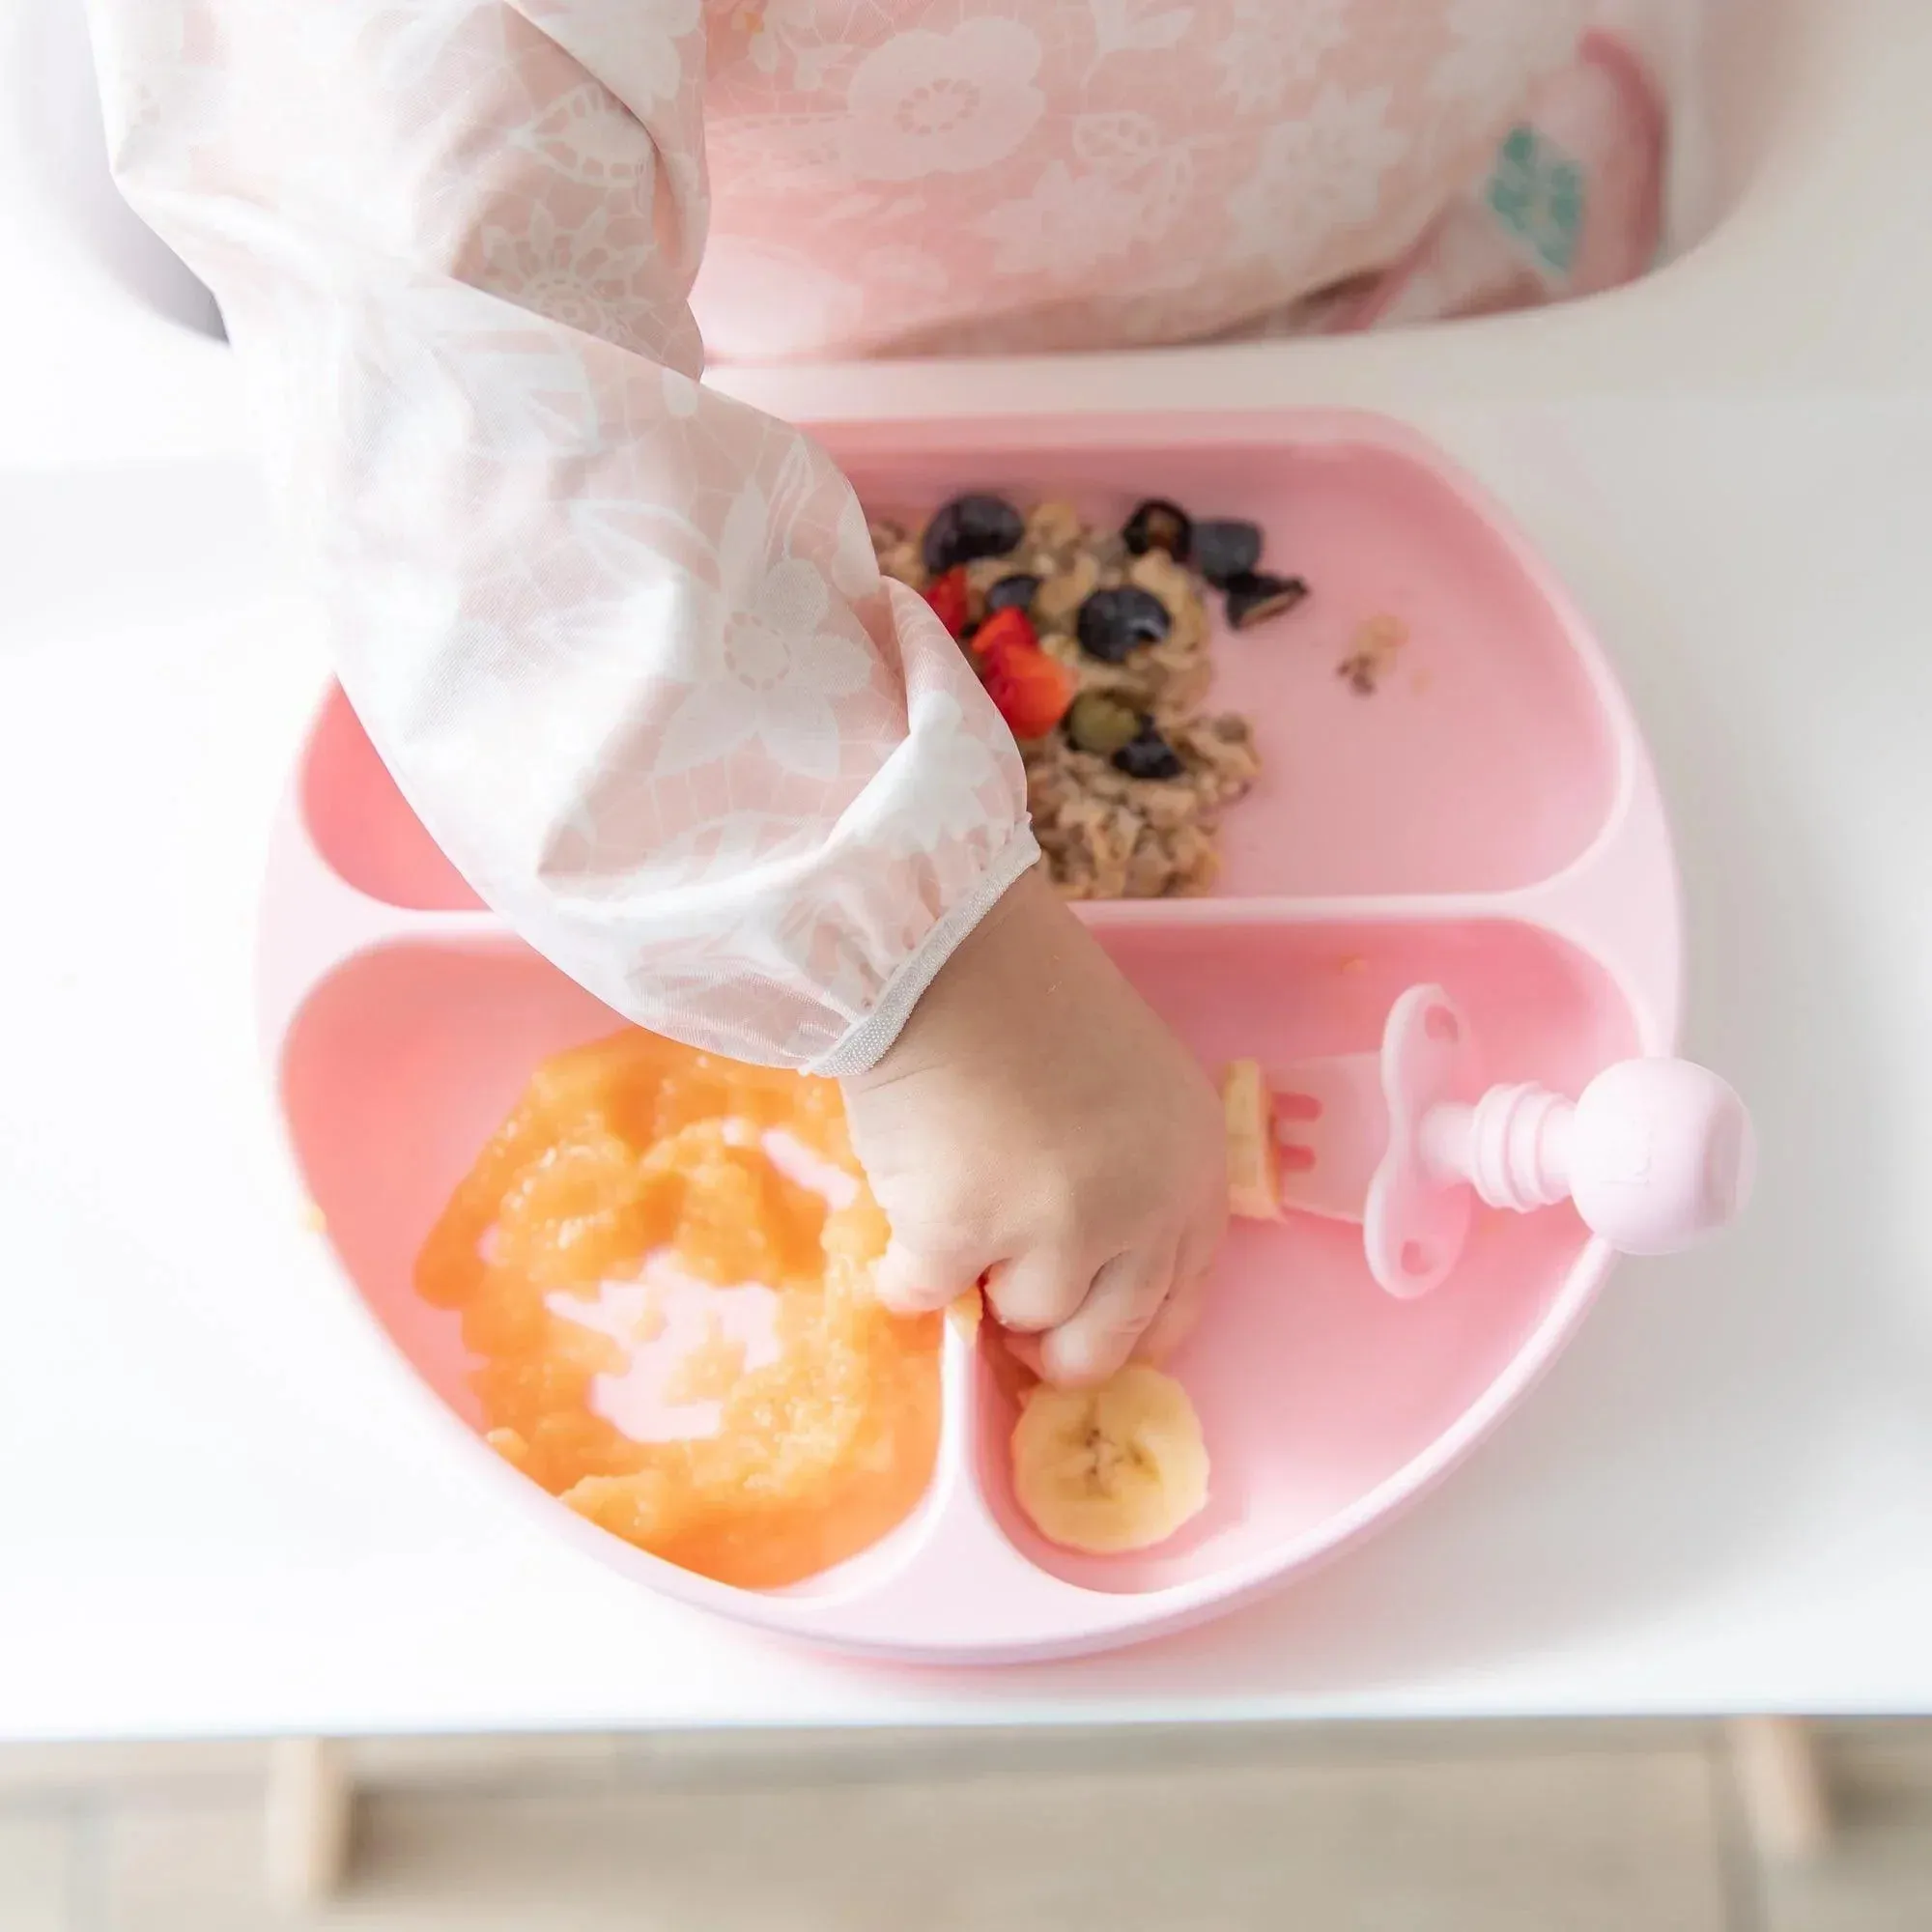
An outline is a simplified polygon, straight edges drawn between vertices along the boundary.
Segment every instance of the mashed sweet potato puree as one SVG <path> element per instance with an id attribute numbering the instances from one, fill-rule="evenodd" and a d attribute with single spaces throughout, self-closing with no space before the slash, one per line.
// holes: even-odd
<path id="1" fill-rule="evenodd" d="M 490 1443 L 519 1469 L 581 1514 L 638 1547 L 696 1572 L 743 1587 L 779 1587 L 827 1569 L 872 1544 L 913 1510 L 929 1481 L 938 1438 L 940 1317 L 899 1320 L 877 1305 L 868 1283 L 889 1231 L 850 1150 L 836 1084 L 721 1060 L 635 1030 L 548 1060 L 457 1189 L 417 1257 L 416 1289 L 431 1304 L 459 1312 Z M 691 1414 L 692 1434 L 642 1441 L 611 1420 L 609 1389 L 644 1355 L 675 1344 L 656 1281 L 668 1271 L 704 1300 L 702 1334 L 664 1365 L 656 1399 L 666 1415 Z M 753 1295 L 769 1327 L 752 1350 L 724 1316 Z M 821 1169 L 802 1178 L 784 1149 L 803 1150 Z"/>

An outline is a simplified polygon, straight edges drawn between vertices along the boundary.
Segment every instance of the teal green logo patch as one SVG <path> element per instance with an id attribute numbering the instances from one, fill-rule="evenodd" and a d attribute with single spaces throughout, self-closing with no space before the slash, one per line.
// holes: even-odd
<path id="1" fill-rule="evenodd" d="M 1500 224 L 1552 273 L 1567 274 L 1576 258 L 1585 212 L 1585 178 L 1575 158 L 1525 124 L 1515 128 L 1501 145 L 1485 191 L 1485 202 Z"/>

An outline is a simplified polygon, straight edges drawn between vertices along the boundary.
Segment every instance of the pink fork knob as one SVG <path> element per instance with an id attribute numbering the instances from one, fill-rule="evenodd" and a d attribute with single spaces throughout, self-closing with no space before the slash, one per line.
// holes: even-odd
<path id="1" fill-rule="evenodd" d="M 1622 1252 L 1642 1255 L 1673 1252 L 1732 1222 L 1744 1208 L 1754 1177 L 1755 1145 L 1748 1114 L 1735 1092 L 1715 1073 L 1688 1062 L 1657 1058 L 1614 1065 L 1591 1082 L 1577 1104 L 1569 1134 L 1568 1161 L 1571 1195 L 1584 1221 Z"/>
<path id="2" fill-rule="evenodd" d="M 1754 1167 L 1753 1138 L 1747 1114 L 1736 1094 L 1717 1075 L 1683 1060 L 1650 1059 L 1622 1063 L 1598 1075 L 1575 1103 L 1534 1085 L 1493 1087 L 1472 1104 L 1438 1103 L 1421 1122 L 1422 1149 L 1428 1167 L 1441 1181 L 1466 1180 L 1487 1205 L 1524 1212 L 1570 1197 L 1585 1222 L 1623 1253 L 1659 1254 L 1675 1251 L 1736 1219 L 1748 1194 Z"/>

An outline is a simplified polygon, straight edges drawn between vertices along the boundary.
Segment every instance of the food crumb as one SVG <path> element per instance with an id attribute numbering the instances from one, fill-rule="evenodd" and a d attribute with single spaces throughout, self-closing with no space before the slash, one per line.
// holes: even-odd
<path id="1" fill-rule="evenodd" d="M 1434 680 L 1432 672 L 1426 668 L 1420 668 L 1411 674 L 1409 682 L 1411 692 L 1418 696 L 1425 695 L 1432 688 Z"/>
<path id="2" fill-rule="evenodd" d="M 1367 971 L 1369 962 L 1365 956 L 1360 954 L 1351 954 L 1344 957 L 1338 962 L 1338 971 L 1345 976 L 1357 976 Z"/>
<path id="3" fill-rule="evenodd" d="M 1349 650 L 1336 670 L 1359 696 L 1372 696 L 1392 668 L 1399 651 L 1408 641 L 1408 628 L 1401 618 L 1388 613 L 1378 613 L 1359 623 L 1350 640 Z"/>
<path id="4" fill-rule="evenodd" d="M 961 1335 L 969 1341 L 976 1336 L 983 1316 L 983 1300 L 980 1288 L 974 1287 L 964 1292 L 950 1304 L 947 1311 L 948 1319 Z"/>
<path id="5" fill-rule="evenodd" d="M 307 1232 L 318 1234 L 326 1232 L 327 1220 L 323 1211 L 313 1200 L 305 1200 L 300 1212 L 301 1225 Z"/>

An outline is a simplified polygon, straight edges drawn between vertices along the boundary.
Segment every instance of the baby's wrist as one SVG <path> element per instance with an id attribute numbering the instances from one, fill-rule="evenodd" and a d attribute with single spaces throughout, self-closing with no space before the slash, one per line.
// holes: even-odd
<path id="1" fill-rule="evenodd" d="M 915 1006 L 893 1046 L 868 1070 L 844 1077 L 845 1092 L 857 1095 L 958 1059 L 987 1028 L 1038 1000 L 1042 987 L 1055 984 L 1057 964 L 1069 930 L 1077 943 L 1081 929 L 1056 895 L 1037 864 L 1021 874 L 953 952 Z"/>

